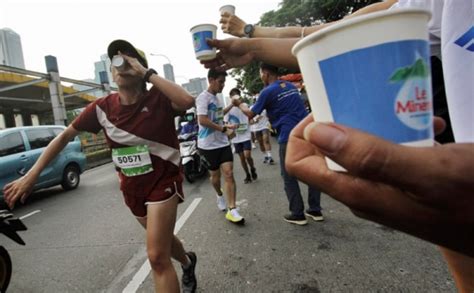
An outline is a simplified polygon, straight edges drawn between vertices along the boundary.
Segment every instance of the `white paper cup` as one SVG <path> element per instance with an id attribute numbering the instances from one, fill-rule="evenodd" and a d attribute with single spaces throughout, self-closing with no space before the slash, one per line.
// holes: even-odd
<path id="1" fill-rule="evenodd" d="M 216 37 L 217 26 L 210 24 L 201 24 L 193 27 L 190 31 L 192 36 L 195 54 L 198 60 L 213 60 L 216 56 L 216 48 L 211 47 L 207 44 L 206 39 L 215 39 Z"/>
<path id="2" fill-rule="evenodd" d="M 428 33 L 429 12 L 421 9 L 400 9 L 398 10 L 378 12 L 350 19 L 321 30 L 302 39 L 293 47 L 292 52 L 297 58 L 305 83 L 315 121 L 320 122 L 335 122 L 370 133 L 396 143 L 412 146 L 433 146 L 432 109 L 432 95 Z M 328 167 L 334 170 L 345 170 L 331 160 L 327 160 Z"/>
<path id="3" fill-rule="evenodd" d="M 226 5 L 222 6 L 219 10 L 221 16 L 222 14 L 223 16 L 224 12 L 228 12 L 230 15 L 234 15 L 235 13 L 235 6 L 233 5 Z"/>

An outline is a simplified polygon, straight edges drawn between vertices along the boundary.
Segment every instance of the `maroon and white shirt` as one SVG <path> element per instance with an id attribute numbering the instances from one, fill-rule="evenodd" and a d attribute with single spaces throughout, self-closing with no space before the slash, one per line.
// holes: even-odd
<path id="1" fill-rule="evenodd" d="M 180 161 L 179 144 L 175 130 L 174 117 L 176 112 L 172 107 L 171 102 L 157 87 L 153 87 L 144 94 L 145 98 L 132 105 L 121 105 L 118 92 L 99 99 L 88 105 L 84 111 L 73 121 L 72 125 L 76 130 L 97 133 L 103 128 L 109 148 L 117 148 L 141 145 L 148 145 L 153 167 L 153 172 L 133 177 L 127 177 L 120 173 L 121 181 L 121 189 L 123 193 L 136 196 L 146 196 L 156 192 L 160 192 L 160 187 L 174 183 L 182 183 L 183 179 L 180 169 Z"/>

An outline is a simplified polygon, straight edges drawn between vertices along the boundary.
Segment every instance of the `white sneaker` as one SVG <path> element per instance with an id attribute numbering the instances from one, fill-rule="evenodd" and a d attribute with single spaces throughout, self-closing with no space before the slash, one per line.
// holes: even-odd
<path id="1" fill-rule="evenodd" d="M 226 211 L 226 202 L 224 196 L 222 196 L 216 195 L 217 199 L 217 205 L 218 209 L 222 211 Z"/>
<path id="2" fill-rule="evenodd" d="M 227 211 L 226 215 L 226 219 L 234 223 L 242 223 L 244 222 L 244 218 L 240 215 L 236 207 L 232 209 Z"/>

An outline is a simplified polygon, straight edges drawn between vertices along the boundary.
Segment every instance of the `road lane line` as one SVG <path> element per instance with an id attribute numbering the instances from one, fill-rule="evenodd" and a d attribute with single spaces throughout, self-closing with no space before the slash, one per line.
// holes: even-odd
<path id="1" fill-rule="evenodd" d="M 42 211 L 40 210 L 36 210 L 34 211 L 29 213 L 21 217 L 19 217 L 20 220 L 24 219 L 40 212 Z"/>
<path id="2" fill-rule="evenodd" d="M 151 271 L 151 269 L 148 258 L 143 264 L 135 275 L 122 292 L 125 293 L 135 293 Z M 202 199 L 203 198 L 195 198 L 178 220 L 175 225 L 174 234 L 177 234 L 182 227 L 183 227 L 185 223 L 197 206 Z"/>

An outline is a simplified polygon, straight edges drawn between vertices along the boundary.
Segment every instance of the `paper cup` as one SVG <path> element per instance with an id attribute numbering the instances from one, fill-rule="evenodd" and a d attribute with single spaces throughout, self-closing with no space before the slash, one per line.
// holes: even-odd
<path id="1" fill-rule="evenodd" d="M 215 39 L 216 37 L 217 26 L 210 24 L 201 24 L 193 27 L 190 31 L 192 35 L 193 42 L 195 54 L 198 60 L 210 60 L 216 58 L 216 48 L 211 47 L 207 44 L 206 39 Z"/>
<path id="2" fill-rule="evenodd" d="M 398 9 L 400 10 L 378 12 L 350 19 L 321 30 L 302 39 L 293 47 L 292 52 L 297 58 L 305 83 L 315 121 L 320 122 L 335 122 L 364 131 L 395 143 L 413 146 L 433 146 L 433 133 L 432 122 L 433 118 L 428 31 L 429 12 L 421 9 Z M 334 170 L 345 170 L 331 160 L 327 160 L 328 167 Z"/>
<path id="3" fill-rule="evenodd" d="M 224 12 L 228 12 L 230 15 L 234 15 L 235 13 L 235 6 L 233 5 L 225 5 L 223 6 L 219 9 L 220 13 L 221 16 L 222 14 L 223 16 Z"/>

